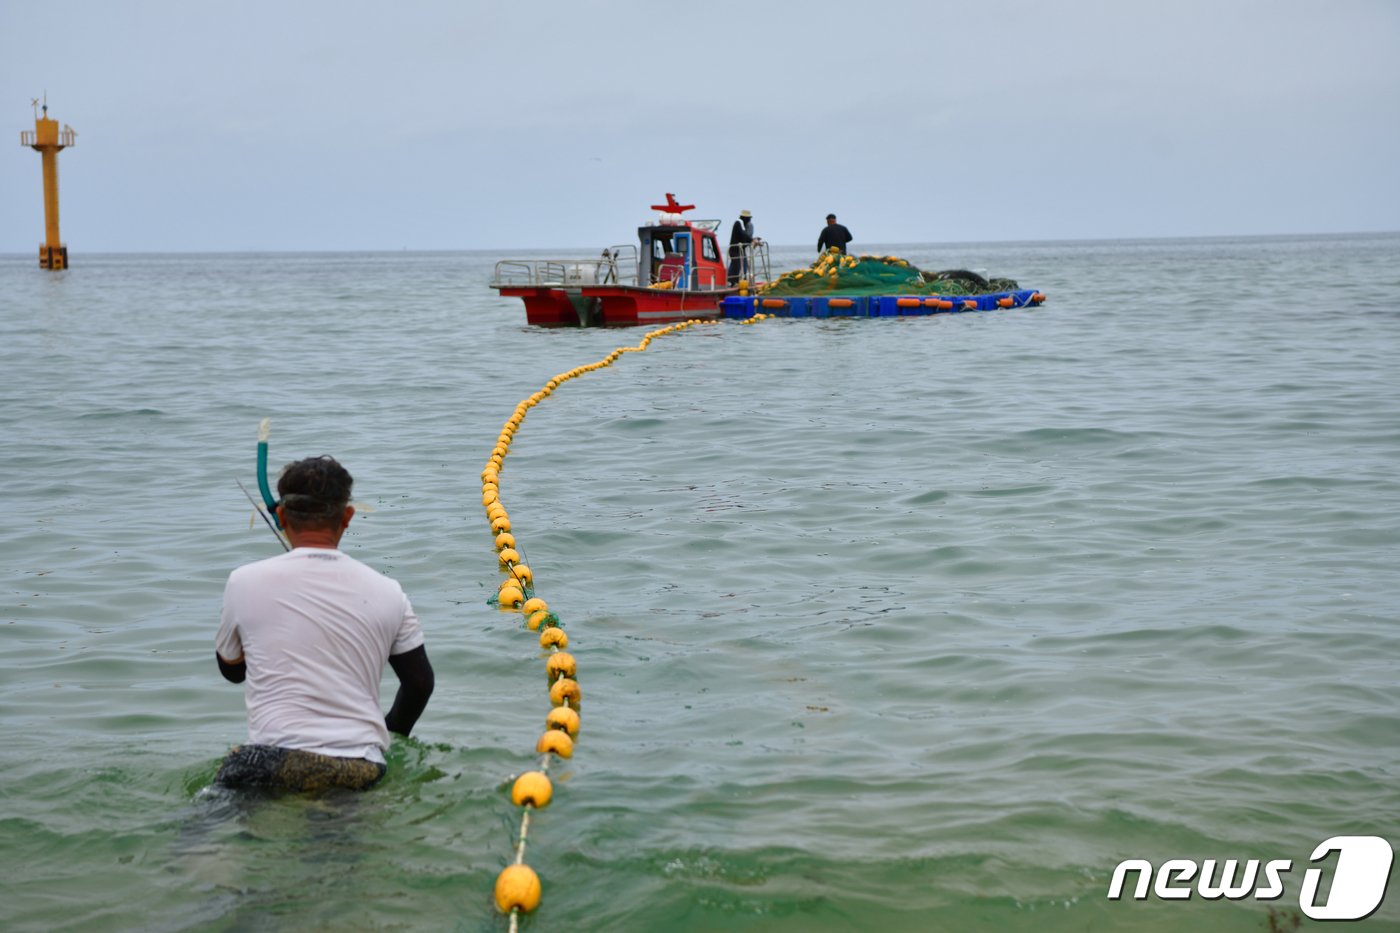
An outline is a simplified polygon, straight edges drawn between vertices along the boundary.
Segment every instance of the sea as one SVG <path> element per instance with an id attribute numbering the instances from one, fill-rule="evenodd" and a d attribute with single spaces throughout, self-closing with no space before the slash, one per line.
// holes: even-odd
<path id="1" fill-rule="evenodd" d="M 554 801 L 530 819 L 525 860 L 542 878 L 543 900 L 519 925 L 529 931 L 1279 931 L 1325 928 L 1330 887 L 1366 888 L 1353 837 L 1400 837 L 1400 234 L 1060 242 L 887 244 L 872 248 L 930 270 L 974 269 L 1047 294 L 1039 309 L 879 319 L 785 319 L 688 327 L 565 384 L 527 414 L 507 457 L 499 490 L 538 591 L 565 626 L 584 698 L 574 756 L 553 763 Z M 491 892 L 498 872 L 514 860 L 522 813 L 508 798 L 513 776 L 536 767 L 548 701 L 545 655 L 518 615 L 488 605 L 501 577 L 481 499 L 481 470 L 513 408 L 557 375 L 639 342 L 644 329 L 532 329 L 520 303 L 487 287 L 502 252 L 88 254 L 74 241 L 69 271 L 43 272 L 32 255 L 0 256 L 0 735 L 0 927 L 7 931 L 505 931 Z M 387 779 L 367 793 L 255 800 L 210 789 L 220 758 L 247 735 L 242 689 L 218 676 L 213 643 L 228 572 L 281 550 L 237 485 L 256 493 L 256 429 L 268 417 L 273 465 L 328 452 L 352 471 L 359 506 L 343 549 L 402 583 L 422 621 L 438 688 L 411 738 L 394 740 Z M 1400 930 L 1400 882 L 1388 896 L 1355 930 Z M 806 248 L 774 248 L 775 272 L 812 261 Z M 1209 897 L 1231 859 L 1238 890 Z M 1271 893 L 1262 865 L 1289 862 Z"/>

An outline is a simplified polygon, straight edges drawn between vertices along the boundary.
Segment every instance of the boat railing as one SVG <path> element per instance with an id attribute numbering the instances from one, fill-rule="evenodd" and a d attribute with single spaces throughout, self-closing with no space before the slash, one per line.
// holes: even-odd
<path id="1" fill-rule="evenodd" d="M 672 261 L 664 261 L 655 267 L 650 275 L 648 284 L 653 286 L 661 284 L 680 289 L 704 291 L 730 289 L 729 270 L 738 259 L 737 278 L 745 280 L 751 285 L 771 281 L 770 263 L 767 243 L 763 241 L 749 244 L 741 244 L 735 247 L 739 252 L 737 257 L 725 253 L 725 272 L 704 267 L 688 268 L 682 258 L 677 253 Z"/>
<path id="2" fill-rule="evenodd" d="M 739 251 L 739 278 L 747 281 L 751 286 L 757 283 L 765 283 L 772 280 L 768 243 L 760 240 L 749 244 L 740 244 L 736 247 Z M 729 256 L 729 266 L 733 267 L 735 257 Z"/>
<path id="3" fill-rule="evenodd" d="M 689 269 L 681 262 L 663 262 L 652 275 L 650 284 L 689 290 L 721 290 L 727 288 L 727 277 L 724 271 L 708 267 L 702 267 Z"/>
<path id="4" fill-rule="evenodd" d="M 607 284 L 637 285 L 637 246 L 624 244 L 607 248 L 597 258 L 537 259 L 509 259 L 496 262 L 491 287 L 581 287 L 586 285 Z"/>

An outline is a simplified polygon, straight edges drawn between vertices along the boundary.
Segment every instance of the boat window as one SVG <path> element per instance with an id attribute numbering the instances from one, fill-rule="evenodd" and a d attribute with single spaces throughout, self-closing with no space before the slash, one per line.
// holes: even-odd
<path id="1" fill-rule="evenodd" d="M 718 261 L 719 259 L 714 237 L 707 236 L 702 238 L 702 255 L 704 259 L 712 261 Z"/>
<path id="2" fill-rule="evenodd" d="M 653 258 L 659 261 L 663 259 L 665 255 L 669 250 L 669 237 L 659 237 L 653 238 L 652 245 Z"/>

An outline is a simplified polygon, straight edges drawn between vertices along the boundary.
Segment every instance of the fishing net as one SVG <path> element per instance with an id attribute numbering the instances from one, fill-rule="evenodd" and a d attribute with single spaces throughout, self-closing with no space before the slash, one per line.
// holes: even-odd
<path id="1" fill-rule="evenodd" d="M 974 295 L 1016 291 L 1019 287 L 1014 280 L 999 278 L 988 279 L 967 270 L 951 270 L 940 272 L 921 271 L 906 260 L 892 256 L 863 255 L 856 257 L 842 254 L 833 249 L 819 257 L 810 267 L 789 271 L 759 290 L 765 296 L 844 295 L 928 295 L 951 296 Z"/>

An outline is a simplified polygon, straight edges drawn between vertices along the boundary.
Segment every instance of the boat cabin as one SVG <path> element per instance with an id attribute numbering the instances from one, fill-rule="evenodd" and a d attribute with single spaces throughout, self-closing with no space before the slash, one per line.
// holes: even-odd
<path id="1" fill-rule="evenodd" d="M 716 234 L 720 220 L 686 221 L 665 216 L 660 223 L 638 228 L 639 258 L 643 266 L 641 280 L 652 284 L 667 283 L 678 289 L 707 289 L 724 288 L 727 284 L 727 272 Z"/>

